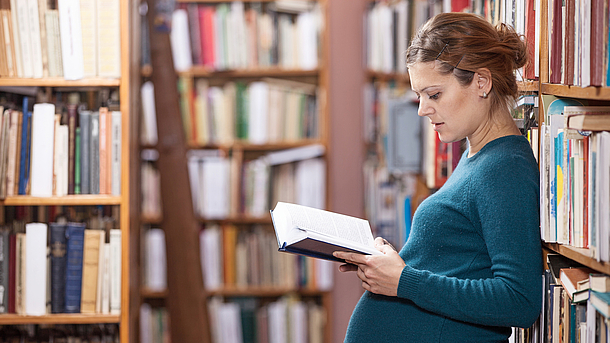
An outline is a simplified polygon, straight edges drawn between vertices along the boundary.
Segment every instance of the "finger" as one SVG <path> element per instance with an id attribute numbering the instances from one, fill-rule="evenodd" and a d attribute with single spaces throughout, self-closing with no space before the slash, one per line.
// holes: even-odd
<path id="1" fill-rule="evenodd" d="M 377 249 L 383 253 L 386 254 L 392 253 L 396 253 L 396 250 L 390 245 L 380 245 L 382 246 L 377 246 Z"/>
<path id="2" fill-rule="evenodd" d="M 357 276 L 363 281 L 367 281 L 367 277 L 366 276 L 363 268 L 359 267 L 357 270 Z"/>
<path id="3" fill-rule="evenodd" d="M 365 263 L 365 255 L 356 253 L 352 253 L 336 251 L 333 254 L 333 256 L 344 260 L 349 263 L 356 264 L 360 264 Z"/>
<path id="4" fill-rule="evenodd" d="M 358 270 L 358 267 L 356 265 L 350 264 L 344 264 L 339 266 L 339 270 L 342 272 L 347 272 L 354 271 Z"/>
<path id="5" fill-rule="evenodd" d="M 374 241 L 375 245 L 377 246 L 384 245 L 386 240 L 381 237 L 376 237 Z"/>
<path id="6" fill-rule="evenodd" d="M 363 281 L 362 280 L 362 285 L 363 289 L 364 289 L 368 291 L 372 290 L 371 289 L 370 285 L 367 282 Z"/>

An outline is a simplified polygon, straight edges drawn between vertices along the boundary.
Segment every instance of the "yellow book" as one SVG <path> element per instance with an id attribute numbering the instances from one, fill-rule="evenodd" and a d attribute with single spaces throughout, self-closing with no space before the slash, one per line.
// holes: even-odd
<path id="1" fill-rule="evenodd" d="M 101 231 L 89 229 L 85 231 L 84 241 L 83 260 L 82 280 L 81 301 L 81 313 L 95 313 L 96 311 L 97 283 L 99 262 L 100 245 Z"/>

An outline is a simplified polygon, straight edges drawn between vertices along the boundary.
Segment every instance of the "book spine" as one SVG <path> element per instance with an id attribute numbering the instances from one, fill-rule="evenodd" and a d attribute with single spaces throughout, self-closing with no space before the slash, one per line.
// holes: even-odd
<path id="1" fill-rule="evenodd" d="M 62 313 L 65 309 L 65 302 L 66 270 L 67 253 L 66 234 L 66 225 L 55 223 L 50 223 L 51 268 L 51 313 Z"/>
<path id="2" fill-rule="evenodd" d="M 65 292 L 65 313 L 80 313 L 83 260 L 84 238 L 85 225 L 78 223 L 68 223 L 66 235 L 67 237 L 67 249 Z"/>
<path id="3" fill-rule="evenodd" d="M 82 282 L 81 289 L 81 313 L 95 313 L 96 304 L 98 268 L 99 266 L 100 240 L 100 230 L 85 230 L 84 237 L 83 260 Z"/>
<path id="4" fill-rule="evenodd" d="M 46 312 L 46 290 L 47 284 L 46 280 L 47 272 L 47 225 L 43 223 L 26 223 L 25 272 L 25 313 L 28 315 L 44 315 Z"/>
<path id="5" fill-rule="evenodd" d="M 100 173 L 99 166 L 99 112 L 94 112 L 91 117 L 91 129 L 90 142 L 89 144 L 90 148 L 90 152 L 89 156 L 90 160 L 89 166 L 90 170 L 90 194 L 100 194 L 99 173 Z"/>
<path id="6" fill-rule="evenodd" d="M 0 313 L 8 313 L 9 285 L 9 233 L 10 233 L 8 229 L 2 229 L 0 232 Z"/>
<path id="7" fill-rule="evenodd" d="M 112 229 L 110 232 L 110 237 L 109 241 L 110 245 L 110 313 L 115 314 L 119 314 L 121 310 L 121 274 L 122 270 L 121 265 L 121 233 L 120 229 Z"/>
<path id="8" fill-rule="evenodd" d="M 68 80 L 76 80 L 84 78 L 84 67 L 82 37 L 80 11 L 80 5 L 78 0 L 58 0 L 57 2 L 59 13 L 59 26 L 62 54 L 63 71 L 64 77 Z"/>
<path id="9" fill-rule="evenodd" d="M 111 167 L 112 172 L 111 179 L 111 195 L 121 195 L 121 162 L 122 156 L 121 152 L 122 142 L 122 116 L 121 112 L 117 111 L 112 111 L 112 122 L 111 126 L 112 134 L 112 144 Z"/>
<path id="10" fill-rule="evenodd" d="M 109 129 L 107 124 L 109 115 L 108 108 L 102 106 L 99 110 L 99 144 L 98 148 L 99 152 L 99 194 L 108 194 L 107 189 L 107 169 L 108 171 L 107 162 L 107 153 L 108 155 L 107 147 L 108 131 Z"/>
<path id="11" fill-rule="evenodd" d="M 8 305 L 8 313 L 16 313 L 15 305 L 16 285 L 16 257 L 17 259 L 16 249 L 17 245 L 16 234 L 11 234 L 9 238 L 9 287 L 8 292 L 9 296 Z"/>
<path id="12" fill-rule="evenodd" d="M 30 160 L 29 156 L 30 138 L 30 127 L 31 129 L 30 121 L 32 113 L 27 110 L 27 106 L 23 106 L 25 107 L 23 114 L 22 126 L 21 145 L 20 167 L 19 178 L 19 188 L 18 195 L 27 195 L 26 191 L 29 175 L 29 170 Z"/>
<path id="13" fill-rule="evenodd" d="M 32 174 L 31 178 L 32 182 L 31 196 L 52 196 L 53 190 L 53 154 L 54 132 L 55 108 L 53 104 L 40 103 L 34 105 L 34 112 L 32 118 L 32 146 L 31 157 Z"/>
<path id="14" fill-rule="evenodd" d="M 81 130 L 78 126 L 76 129 L 75 142 L 75 152 L 74 173 L 74 194 L 81 194 Z"/>
<path id="15" fill-rule="evenodd" d="M 67 106 L 68 120 L 68 132 L 69 136 L 68 157 L 68 194 L 75 194 L 74 190 L 75 184 L 74 175 L 75 177 L 75 145 L 76 135 L 77 104 L 70 104 Z"/>
<path id="16" fill-rule="evenodd" d="M 81 194 L 90 194 L 91 191 L 90 186 L 90 149 L 91 119 L 91 111 L 81 111 L 79 120 L 81 137 L 80 152 L 80 164 L 81 190 Z"/>

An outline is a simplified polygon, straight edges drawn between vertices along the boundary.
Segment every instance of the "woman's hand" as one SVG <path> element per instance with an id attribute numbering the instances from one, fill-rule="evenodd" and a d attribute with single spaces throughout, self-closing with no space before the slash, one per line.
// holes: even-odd
<path id="1" fill-rule="evenodd" d="M 340 266 L 340 271 L 344 272 L 353 271 L 357 271 L 357 275 L 362 281 L 362 287 L 366 290 L 378 294 L 390 296 L 396 296 L 400 277 L 405 264 L 403 260 L 388 242 L 379 237 L 375 239 L 375 247 L 384 254 L 382 255 L 365 255 L 356 253 L 342 252 L 337 251 L 332 254 L 336 257 L 344 260 L 348 263 Z"/>

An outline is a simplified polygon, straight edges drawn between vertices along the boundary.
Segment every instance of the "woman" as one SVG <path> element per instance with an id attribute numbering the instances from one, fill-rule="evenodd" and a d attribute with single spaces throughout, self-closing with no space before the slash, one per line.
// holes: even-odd
<path id="1" fill-rule="evenodd" d="M 512 29 L 502 24 L 495 28 L 479 16 L 463 13 L 445 13 L 432 18 L 421 28 L 407 51 L 407 62 L 412 88 L 420 98 L 419 115 L 427 117 L 442 141 L 448 143 L 467 138 L 468 146 L 457 167 L 442 188 L 422 202 L 415 213 L 409 239 L 398 254 L 380 238 L 375 241 L 384 256 L 369 256 L 340 252 L 334 254 L 350 263 L 340 266 L 340 271 L 356 271 L 366 291 L 353 311 L 345 342 L 505 342 L 510 334 L 510 327 L 530 327 L 540 314 L 542 298 L 542 265 L 538 213 L 539 181 L 538 167 L 527 140 L 522 136 L 511 118 L 509 109 L 518 95 L 514 70 L 525 65 L 527 57 L 525 44 Z"/>

